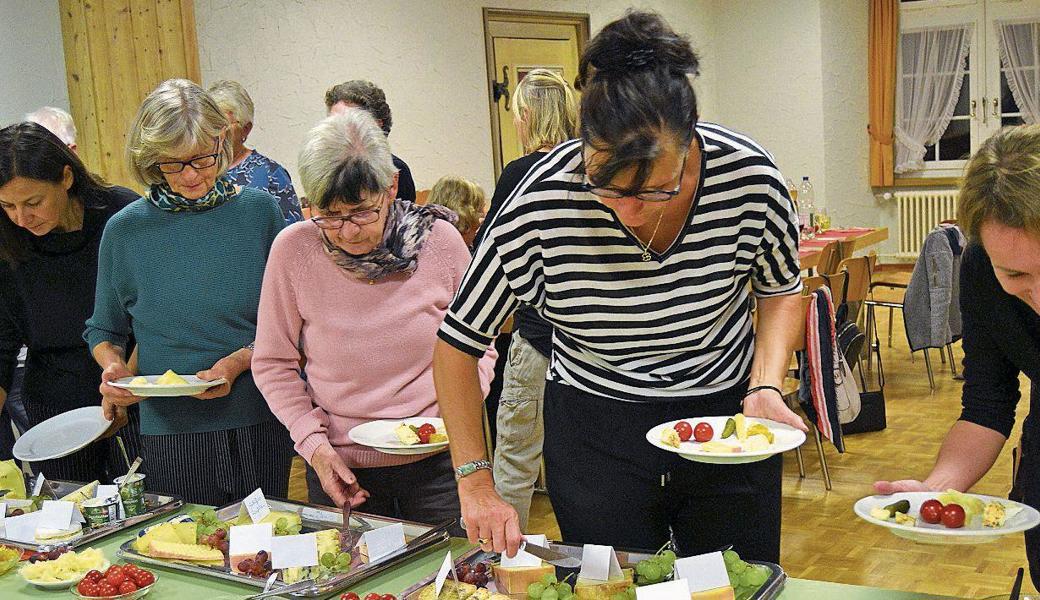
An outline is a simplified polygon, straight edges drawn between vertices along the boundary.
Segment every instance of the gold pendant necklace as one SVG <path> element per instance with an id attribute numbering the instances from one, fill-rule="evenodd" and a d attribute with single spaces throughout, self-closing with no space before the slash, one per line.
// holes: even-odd
<path id="1" fill-rule="evenodd" d="M 651 245 L 656 236 L 663 218 L 664 209 L 662 207 L 657 223 L 649 241 L 644 245 L 641 260 L 644 262 L 648 262 L 652 260 L 652 256 L 649 251 Z M 637 240 L 639 240 L 638 236 L 635 236 Z"/>

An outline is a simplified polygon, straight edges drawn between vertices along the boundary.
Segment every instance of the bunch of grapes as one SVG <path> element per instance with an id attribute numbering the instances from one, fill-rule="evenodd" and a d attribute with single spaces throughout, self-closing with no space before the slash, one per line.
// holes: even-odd
<path id="1" fill-rule="evenodd" d="M 200 543 L 211 547 L 212 548 L 220 550 L 223 554 L 227 555 L 229 550 L 229 543 L 226 530 L 221 528 L 222 529 L 217 529 L 210 534 L 201 536 Z"/>
<path id="2" fill-rule="evenodd" d="M 281 517 L 276 520 L 274 527 L 274 536 L 294 535 L 299 534 L 301 530 L 301 524 L 295 522 L 290 526 L 289 520 L 284 517 Z"/>
<path id="3" fill-rule="evenodd" d="M 324 552 L 319 559 L 319 572 L 316 578 L 324 578 L 336 574 L 350 572 L 352 561 L 352 555 L 348 552 L 341 552 L 337 553 L 329 552 Z"/>
<path id="4" fill-rule="evenodd" d="M 479 562 L 474 565 L 465 563 L 458 567 L 456 571 L 459 581 L 480 587 L 487 587 L 490 577 L 490 571 L 486 562 Z"/>
<path id="5" fill-rule="evenodd" d="M 619 592 L 611 596 L 610 600 L 636 600 L 636 588 L 634 585 L 630 585 L 624 592 Z"/>
<path id="6" fill-rule="evenodd" d="M 217 517 L 216 512 L 212 509 L 203 509 L 190 512 L 190 519 L 195 522 L 197 527 L 197 542 L 204 543 L 204 538 L 213 534 L 220 529 L 227 531 L 228 525 Z"/>
<path id="7" fill-rule="evenodd" d="M 263 578 L 269 576 L 273 568 L 268 551 L 260 550 L 254 558 L 243 559 L 238 565 L 238 570 L 248 575 Z"/>
<path id="8" fill-rule="evenodd" d="M 768 579 L 771 574 L 771 569 L 764 565 L 752 565 L 742 560 L 737 553 L 731 550 L 723 552 L 723 557 L 732 587 L 734 588 L 736 600 L 749 600 Z"/>
<path id="9" fill-rule="evenodd" d="M 568 600 L 575 597 L 571 585 L 565 581 L 561 582 L 557 580 L 556 576 L 551 574 L 547 574 L 542 576 L 541 580 L 530 584 L 527 589 L 527 596 L 529 600 Z"/>
<path id="10" fill-rule="evenodd" d="M 56 560 L 63 554 L 69 551 L 69 546 L 58 546 L 51 549 L 47 549 L 45 548 L 31 554 L 28 559 L 28 562 L 33 563 L 43 561 Z"/>
<path id="11" fill-rule="evenodd" d="M 665 581 L 671 577 L 676 558 L 676 554 L 670 550 L 664 550 L 657 554 L 637 563 L 636 568 L 637 577 L 636 584 L 640 586 L 656 584 Z"/>

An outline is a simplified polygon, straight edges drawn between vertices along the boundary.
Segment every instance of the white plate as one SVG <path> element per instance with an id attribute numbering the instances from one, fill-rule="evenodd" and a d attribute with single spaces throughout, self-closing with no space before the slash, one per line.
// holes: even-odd
<path id="1" fill-rule="evenodd" d="M 349 431 L 348 435 L 355 443 L 374 448 L 384 453 L 398 455 L 417 455 L 434 453 L 449 447 L 449 442 L 407 445 L 400 442 L 394 431 L 401 423 L 418 427 L 425 423 L 433 425 L 439 430 L 444 431 L 443 419 L 436 417 L 428 417 L 421 416 L 390 420 L 381 420 L 373 421 L 356 426 Z"/>
<path id="2" fill-rule="evenodd" d="M 82 573 L 73 578 L 57 582 L 40 582 L 27 579 L 23 576 L 25 581 L 39 588 L 49 590 L 67 590 L 71 587 L 78 584 L 85 576 L 87 572 Z M 110 562 L 105 560 L 101 568 L 96 569 L 103 573 L 109 568 Z"/>
<path id="3" fill-rule="evenodd" d="M 145 385 L 130 385 L 131 381 L 137 377 L 125 377 L 110 383 L 114 387 L 125 389 L 137 396 L 144 397 L 167 397 L 190 396 L 200 394 L 210 388 L 227 382 L 224 378 L 220 378 L 208 381 L 202 380 L 193 375 L 181 375 L 189 383 L 185 385 L 161 385 L 154 383 L 162 375 L 143 376 L 149 383 Z"/>
<path id="4" fill-rule="evenodd" d="M 791 450 L 802 445 L 806 439 L 804 432 L 785 424 L 765 419 L 750 417 L 746 418 L 748 425 L 759 423 L 766 425 L 774 433 L 774 443 L 764 450 L 753 452 L 745 452 L 726 454 L 700 451 L 701 444 L 693 441 L 682 442 L 678 448 L 664 444 L 661 440 L 662 430 L 673 428 L 678 421 L 686 421 L 694 428 L 699 423 L 705 422 L 712 426 L 714 433 L 713 441 L 721 441 L 735 446 L 739 445 L 733 436 L 725 440 L 720 439 L 726 422 L 731 417 L 721 416 L 719 417 L 696 417 L 671 421 L 657 425 L 646 433 L 646 440 L 659 449 L 675 453 L 691 461 L 714 464 L 741 464 L 761 461 L 777 454 Z"/>
<path id="5" fill-rule="evenodd" d="M 928 499 L 937 499 L 939 492 L 905 492 L 884 496 L 869 496 L 856 502 L 854 509 L 856 515 L 870 523 L 888 528 L 892 534 L 921 543 L 932 544 L 963 545 L 988 543 L 1010 534 L 1020 533 L 1040 525 L 1040 512 L 1031 507 L 1003 498 L 974 494 L 969 495 L 985 502 L 999 502 L 1007 506 L 1021 506 L 1023 510 L 1008 520 L 1002 528 L 983 528 L 980 523 L 973 526 L 954 529 L 947 528 L 941 524 L 927 524 L 920 519 L 919 508 Z M 870 516 L 871 509 L 888 505 L 904 499 L 910 501 L 910 515 L 919 521 L 917 526 L 902 525 L 892 522 L 879 520 Z"/>
<path id="6" fill-rule="evenodd" d="M 105 419 L 100 405 L 71 410 L 46 420 L 27 431 L 16 441 L 13 450 L 14 457 L 20 460 L 33 462 L 63 457 L 80 450 L 99 438 L 110 427 L 111 422 Z"/>

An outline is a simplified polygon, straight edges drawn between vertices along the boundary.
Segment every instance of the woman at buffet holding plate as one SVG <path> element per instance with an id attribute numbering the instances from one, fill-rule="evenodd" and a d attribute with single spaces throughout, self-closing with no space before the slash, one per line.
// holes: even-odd
<path id="1" fill-rule="evenodd" d="M 750 139 L 716 124 L 700 123 L 693 83 L 699 60 L 690 45 L 654 13 L 632 12 L 605 27 L 589 44 L 579 64 L 580 139 L 559 145 L 537 164 L 491 221 L 441 328 L 434 359 L 437 394 L 449 434 L 463 514 L 470 539 L 512 555 L 521 539 L 516 511 L 498 496 L 484 448 L 476 363 L 505 320 L 522 302 L 531 305 L 555 328 L 544 402 L 546 484 L 565 541 L 657 550 L 674 535 L 681 554 L 708 552 L 732 543 L 741 556 L 776 562 L 780 555 L 781 457 L 745 465 L 705 465 L 654 448 L 644 437 L 653 426 L 675 419 L 743 412 L 805 429 L 804 423 L 784 405 L 780 390 L 801 319 L 796 215 L 781 176 L 768 153 Z M 752 329 L 752 300 L 757 300 L 757 328 Z"/>
<path id="2" fill-rule="evenodd" d="M 949 431 L 931 473 L 924 479 L 875 483 L 877 493 L 969 490 L 991 469 L 1012 431 L 1020 398 L 1019 377 L 1022 373 L 1032 381 L 1028 414 L 1023 424 L 1020 459 L 1011 498 L 1040 509 L 1040 350 L 1040 125 L 1006 128 L 989 138 L 968 162 L 960 193 L 957 221 L 970 241 L 962 257 L 960 276 L 960 308 L 963 322 L 964 380 L 961 417 Z M 1040 532 L 1035 529 L 1025 532 L 1026 551 L 1034 584 L 1040 587 Z"/>
<path id="3" fill-rule="evenodd" d="M 81 336 L 82 324 L 93 311 L 99 245 L 106 222 L 138 196 L 129 189 L 107 185 L 89 171 L 65 143 L 39 124 L 26 122 L 0 129 L 0 330 L 0 406 L 6 398 L 21 345 L 28 347 L 24 387 L 25 406 L 31 427 L 67 411 L 98 404 L 102 401 L 96 385 L 101 373 Z M 104 439 L 68 456 L 32 465 L 49 479 L 106 482 L 126 471 L 113 439 Z M 121 408 L 108 416 L 119 424 L 130 422 L 120 433 L 132 452 L 138 447 L 138 411 Z"/>
<path id="4" fill-rule="evenodd" d="M 231 155 L 227 118 L 210 96 L 194 82 L 174 79 L 160 84 L 144 101 L 128 134 L 127 157 L 131 172 L 149 191 L 110 219 L 101 240 L 95 306 L 84 335 L 102 372 L 102 391 L 106 411 L 140 402 L 142 441 L 147 489 L 158 492 L 181 494 L 189 502 L 220 505 L 242 498 L 260 486 L 270 496 L 286 497 L 292 452 L 289 437 L 273 416 L 253 380 L 250 365 L 263 272 L 270 246 L 285 223 L 276 200 L 267 192 L 233 186 L 225 174 Z M 109 383 L 133 375 L 126 364 L 126 339 L 132 329 L 138 345 L 138 372 L 154 376 L 170 370 L 208 380 L 226 380 L 196 396 L 141 398 Z"/>
<path id="5" fill-rule="evenodd" d="M 432 372 L 433 339 L 471 258 L 465 243 L 452 223 L 456 215 L 440 206 L 418 206 L 397 198 L 397 173 L 386 137 L 371 115 L 355 108 L 324 120 L 308 133 L 298 160 L 302 184 L 318 216 L 287 228 L 275 241 L 264 278 L 253 368 L 259 387 L 307 462 L 310 500 L 322 504 L 364 503 L 365 512 L 430 523 L 459 517 L 459 503 L 449 453 L 404 456 L 387 454 L 355 442 L 347 435 L 353 427 L 378 419 L 393 421 L 409 417 L 438 415 Z M 476 395 L 483 399 L 488 390 L 495 354 L 481 354 Z"/>

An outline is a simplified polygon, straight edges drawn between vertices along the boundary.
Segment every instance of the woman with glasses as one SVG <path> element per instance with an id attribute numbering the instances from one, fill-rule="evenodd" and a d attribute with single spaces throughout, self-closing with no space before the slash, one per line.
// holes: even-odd
<path id="1" fill-rule="evenodd" d="M 531 305 L 554 327 L 544 403 L 546 484 L 564 540 L 651 550 L 674 538 L 682 555 L 708 552 L 730 543 L 746 559 L 779 560 L 781 485 L 781 457 L 746 465 L 705 465 L 653 448 L 644 437 L 649 428 L 666 421 L 742 412 L 806 429 L 802 421 L 784 405 L 780 390 L 798 330 L 800 284 L 795 211 L 771 156 L 749 138 L 717 125 L 699 122 L 692 80 L 699 62 L 690 45 L 654 13 L 632 12 L 605 27 L 589 44 L 579 64 L 580 139 L 557 146 L 529 172 L 487 228 L 457 296 L 446 315 L 434 357 L 437 394 L 449 432 L 463 515 L 470 539 L 511 555 L 520 541 L 517 512 L 497 495 L 484 447 L 475 363 L 504 321 L 522 303 Z M 758 299 L 757 328 L 752 328 L 752 299 Z"/>
<path id="2" fill-rule="evenodd" d="M 432 374 L 432 356 L 436 332 L 469 264 L 470 253 L 453 224 L 455 214 L 439 206 L 419 206 L 396 198 L 397 174 L 385 136 L 371 115 L 357 108 L 324 120 L 307 134 L 298 161 L 302 183 L 319 216 L 290 226 L 275 241 L 264 279 L 253 368 L 258 383 L 272 409 L 292 436 L 297 451 L 307 462 L 310 501 L 341 506 L 363 504 L 366 512 L 433 524 L 460 515 L 450 456 L 446 453 L 406 456 L 390 455 L 356 443 L 347 435 L 354 426 L 377 419 L 392 420 L 438 414 Z M 487 393 L 495 354 L 482 355 L 475 384 L 480 398 Z"/>
<path id="3" fill-rule="evenodd" d="M 242 498 L 260 486 L 270 496 L 285 497 L 292 454 L 290 439 L 269 410 L 249 371 L 262 278 L 270 247 L 285 223 L 276 200 L 266 192 L 234 186 L 224 174 L 231 157 L 227 118 L 204 89 L 187 80 L 169 80 L 159 85 L 144 101 L 128 135 L 127 157 L 131 172 L 149 191 L 110 219 L 101 241 L 94 313 L 84 335 L 102 371 L 101 389 L 105 411 L 140 402 L 142 444 L 146 460 L 142 468 L 149 491 L 180 494 L 188 502 L 220 505 Z M 126 363 L 126 342 L 131 329 L 138 344 L 138 371 L 151 376 L 168 370 L 223 382 L 196 396 L 143 399 L 109 384 L 114 380 L 133 375 Z"/>

